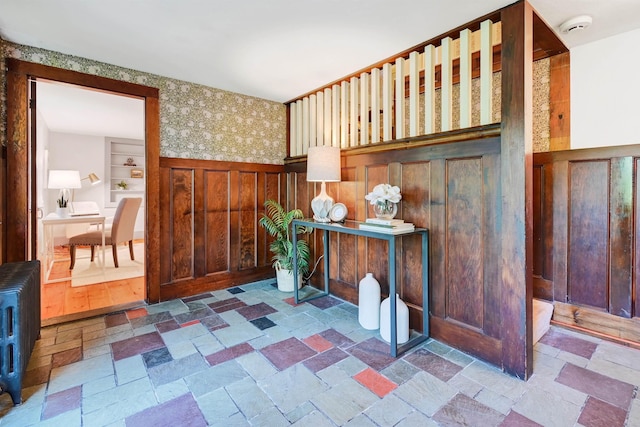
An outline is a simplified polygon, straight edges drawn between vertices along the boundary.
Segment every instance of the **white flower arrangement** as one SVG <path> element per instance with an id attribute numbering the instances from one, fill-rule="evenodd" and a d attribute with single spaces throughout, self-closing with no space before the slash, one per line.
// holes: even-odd
<path id="1" fill-rule="evenodd" d="M 398 186 L 393 186 L 386 184 L 379 184 L 374 187 L 372 192 L 371 192 L 365 196 L 365 199 L 369 201 L 371 205 L 385 205 L 389 202 L 394 203 L 398 203 L 402 197 Z"/>

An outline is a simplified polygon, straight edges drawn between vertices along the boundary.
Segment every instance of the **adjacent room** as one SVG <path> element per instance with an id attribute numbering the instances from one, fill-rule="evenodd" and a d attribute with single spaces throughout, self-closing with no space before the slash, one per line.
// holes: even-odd
<path id="1" fill-rule="evenodd" d="M 89 317 L 101 310 L 109 312 L 129 304 L 135 306 L 145 299 L 144 278 L 144 204 L 140 206 L 132 224 L 135 257 L 132 261 L 125 245 L 118 249 L 119 266 L 115 267 L 111 252 L 98 250 L 97 258 L 91 261 L 90 246 L 80 246 L 75 250 L 74 265 L 72 269 L 70 238 L 102 228 L 108 229 L 112 227 L 118 204 L 124 198 L 145 198 L 144 174 L 145 163 L 144 148 L 144 105 L 141 100 L 87 89 L 82 87 L 42 80 L 35 85 L 37 104 L 35 119 L 36 136 L 36 193 L 38 217 L 42 219 L 38 227 L 38 258 L 43 262 L 44 270 L 41 284 L 43 305 L 42 316 L 44 324 L 57 323 L 56 318 L 67 316 Z M 67 206 L 61 207 L 66 193 Z M 99 223 L 100 217 L 104 217 L 104 223 Z"/>

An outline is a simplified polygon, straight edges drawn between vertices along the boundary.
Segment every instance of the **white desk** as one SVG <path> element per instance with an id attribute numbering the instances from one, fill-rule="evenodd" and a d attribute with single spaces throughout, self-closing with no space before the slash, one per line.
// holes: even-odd
<path id="1" fill-rule="evenodd" d="M 71 280 L 67 278 L 56 280 L 48 280 L 54 261 L 54 239 L 53 226 L 60 225 L 85 223 L 98 225 L 102 233 L 102 246 L 101 257 L 103 272 L 105 264 L 105 221 L 106 217 L 102 215 L 94 215 L 72 216 L 61 218 L 56 213 L 51 213 L 41 220 L 42 221 L 46 247 L 45 260 L 46 271 L 45 280 L 52 282 L 66 280 Z"/>

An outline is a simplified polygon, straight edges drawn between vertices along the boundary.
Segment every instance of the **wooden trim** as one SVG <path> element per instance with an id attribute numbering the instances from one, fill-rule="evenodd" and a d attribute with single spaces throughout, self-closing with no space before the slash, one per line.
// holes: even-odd
<path id="1" fill-rule="evenodd" d="M 569 52 L 568 48 L 547 23 L 533 10 L 533 55 L 534 61 L 545 58 Z"/>
<path id="2" fill-rule="evenodd" d="M 541 165 L 564 161 L 579 161 L 605 159 L 609 159 L 619 157 L 637 157 L 640 152 L 640 144 L 626 145 L 607 147 L 590 148 L 569 150 L 536 153 L 534 156 L 534 165 Z"/>
<path id="3" fill-rule="evenodd" d="M 560 325 L 573 329 L 577 329 L 583 332 L 594 334 L 601 337 L 622 342 L 626 345 L 632 345 L 640 349 L 640 319 L 636 318 L 625 318 L 606 313 L 602 311 L 581 306 L 555 301 L 554 304 L 553 322 Z"/>
<path id="4" fill-rule="evenodd" d="M 0 148 L 0 154 L 1 158 L 0 163 L 0 222 L 3 224 L 0 224 L 0 263 L 6 262 L 5 251 L 7 245 L 6 236 L 7 238 L 6 227 L 6 209 L 7 179 L 7 148 L 3 144 Z"/>
<path id="5" fill-rule="evenodd" d="M 82 86 L 102 91 L 113 92 L 123 96 L 159 98 L 159 89 L 119 80 L 87 74 L 79 72 L 20 60 L 13 58 L 6 58 L 6 62 L 7 68 L 18 74 L 27 75 L 33 78 L 60 82 Z"/>
<path id="6" fill-rule="evenodd" d="M 6 191 L 6 206 L 11 206 L 10 210 L 6 208 L 5 227 L 6 242 L 3 262 L 16 262 L 28 260 L 29 256 L 27 252 L 28 234 L 28 169 L 27 160 L 28 130 L 28 80 L 27 75 L 17 72 L 9 66 L 6 76 L 7 84 L 7 104 L 6 177 L 6 188 L 13 191 Z"/>
<path id="7" fill-rule="evenodd" d="M 63 69 L 7 58 L 7 125 L 8 163 L 7 174 L 11 188 L 24 190 L 7 193 L 6 203 L 13 208 L 7 211 L 7 262 L 26 260 L 27 222 L 28 215 L 27 208 L 27 153 L 25 149 L 28 143 L 28 138 L 26 114 L 28 110 L 27 81 L 32 78 L 63 82 L 126 96 L 145 98 L 145 124 L 147 175 L 145 242 L 147 254 L 158 254 L 160 249 L 159 242 L 159 205 L 158 164 L 160 140 L 159 97 L 159 89 Z M 159 260 L 153 256 L 147 256 L 145 270 L 148 302 L 157 302 L 159 295 Z"/>
<path id="8" fill-rule="evenodd" d="M 159 98 L 150 96 L 145 99 L 145 125 L 146 151 L 145 155 L 146 165 L 146 177 L 145 181 L 146 191 L 145 210 L 146 214 L 145 231 L 145 254 L 159 254 L 161 225 L 160 218 L 160 171 L 159 167 L 160 145 L 160 121 Z M 160 301 L 159 285 L 160 269 L 159 256 L 147 256 L 145 272 L 147 296 L 147 301 L 151 303 Z"/>
<path id="9" fill-rule="evenodd" d="M 407 138 L 358 147 L 346 148 L 341 149 L 341 156 L 345 158 L 353 156 L 359 156 L 363 154 L 368 154 L 413 149 L 423 147 L 432 147 L 438 145 L 456 142 L 473 141 L 495 138 L 500 136 L 501 123 L 465 129 L 459 129 L 446 132 L 441 132 L 433 134 Z M 298 172 L 306 172 L 306 155 L 286 158 L 285 163 L 287 172 L 295 171 Z"/>
<path id="10" fill-rule="evenodd" d="M 174 167 L 196 169 L 236 171 L 269 172 L 282 172 L 283 166 L 281 165 L 269 164 L 261 164 L 241 162 L 218 161 L 194 159 L 173 158 L 167 157 L 162 157 L 158 159 L 160 168 L 170 168 Z"/>

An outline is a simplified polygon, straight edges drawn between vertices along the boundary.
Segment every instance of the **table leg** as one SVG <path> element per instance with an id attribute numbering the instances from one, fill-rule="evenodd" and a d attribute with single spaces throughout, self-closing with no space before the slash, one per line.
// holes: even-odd
<path id="1" fill-rule="evenodd" d="M 324 291 L 327 296 L 329 294 L 330 270 L 329 272 L 330 260 L 330 253 L 329 234 L 329 230 L 323 230 L 323 243 L 324 265 Z"/>
<path id="2" fill-rule="evenodd" d="M 105 248 L 106 244 L 105 240 L 105 224 L 103 221 L 101 225 L 102 237 L 102 267 L 103 275 L 105 272 L 105 265 L 106 261 L 105 254 Z"/>
<path id="3" fill-rule="evenodd" d="M 292 233 L 293 265 L 293 273 L 294 295 L 294 300 L 295 304 L 299 304 L 298 280 L 297 244 L 297 238 L 296 227 L 295 223 L 292 227 L 293 231 Z"/>
<path id="4" fill-rule="evenodd" d="M 390 343 L 391 357 L 397 357 L 398 350 L 397 341 L 397 318 L 396 285 L 395 256 L 395 238 L 390 238 L 388 247 L 389 253 L 388 260 L 389 258 L 389 285 L 390 319 L 390 337 L 391 341 Z"/>

